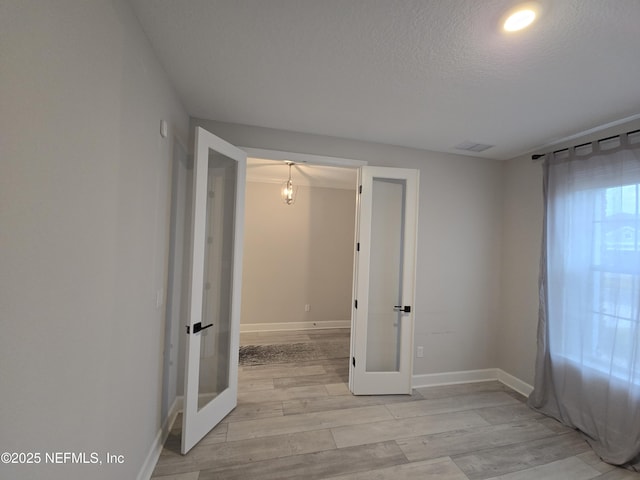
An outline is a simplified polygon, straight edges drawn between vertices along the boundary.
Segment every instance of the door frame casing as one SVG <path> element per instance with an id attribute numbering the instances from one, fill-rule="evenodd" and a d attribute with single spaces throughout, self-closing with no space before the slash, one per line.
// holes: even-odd
<path id="1" fill-rule="evenodd" d="M 368 161 L 320 155 L 299 153 L 293 152 L 240 146 L 238 148 L 246 152 L 247 157 L 278 161 L 290 161 L 299 164 L 304 164 L 326 166 L 331 166 L 356 169 L 368 165 Z"/>

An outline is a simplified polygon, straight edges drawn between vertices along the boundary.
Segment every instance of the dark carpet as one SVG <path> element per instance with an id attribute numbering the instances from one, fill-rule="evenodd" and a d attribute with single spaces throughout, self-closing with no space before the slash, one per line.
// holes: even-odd
<path id="1" fill-rule="evenodd" d="M 301 343 L 266 345 L 247 345 L 239 347 L 239 364 L 244 366 L 280 363 L 290 363 L 303 361 L 324 359 L 347 358 L 349 355 L 349 346 L 348 342 L 314 342 L 312 343 Z"/>

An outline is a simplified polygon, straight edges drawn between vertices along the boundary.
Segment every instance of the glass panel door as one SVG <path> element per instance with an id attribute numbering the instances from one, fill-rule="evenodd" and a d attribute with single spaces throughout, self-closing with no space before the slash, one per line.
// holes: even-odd
<path id="1" fill-rule="evenodd" d="M 237 385 L 242 243 L 246 157 L 245 153 L 201 128 L 197 128 L 194 165 L 190 311 L 187 329 L 187 360 L 185 364 L 185 390 L 182 441 L 182 453 L 186 453 L 237 405 Z"/>
<path id="2" fill-rule="evenodd" d="M 414 287 L 417 220 L 418 170 L 380 167 L 362 167 L 360 174 L 361 187 L 358 201 L 357 242 L 354 282 L 354 306 L 352 314 L 352 359 L 350 373 L 350 389 L 355 394 L 398 394 L 411 392 Z"/>

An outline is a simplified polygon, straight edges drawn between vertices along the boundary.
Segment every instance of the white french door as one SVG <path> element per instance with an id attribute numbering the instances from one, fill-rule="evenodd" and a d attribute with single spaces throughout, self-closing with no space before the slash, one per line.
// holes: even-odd
<path id="1" fill-rule="evenodd" d="M 195 133 L 195 152 L 193 182 L 191 272 L 190 281 L 189 322 L 187 326 L 183 421 L 181 450 L 184 455 L 237 405 L 239 331 L 246 159 L 246 153 L 198 126 Z"/>
<path id="2" fill-rule="evenodd" d="M 352 310 L 351 356 L 349 384 L 353 394 L 411 394 L 414 311 L 414 292 L 416 251 L 419 170 L 409 169 L 365 166 L 359 170 L 359 190 L 357 206 L 356 249 L 354 276 L 354 303 Z"/>

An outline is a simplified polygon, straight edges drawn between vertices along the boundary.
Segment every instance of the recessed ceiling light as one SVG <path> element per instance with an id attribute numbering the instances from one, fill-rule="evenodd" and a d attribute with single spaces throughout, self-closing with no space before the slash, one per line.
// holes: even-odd
<path id="1" fill-rule="evenodd" d="M 539 16 L 539 5 L 535 2 L 530 2 L 519 5 L 505 14 L 503 24 L 502 23 L 503 29 L 507 32 L 513 32 L 521 30 L 532 24 L 535 19 Z"/>

